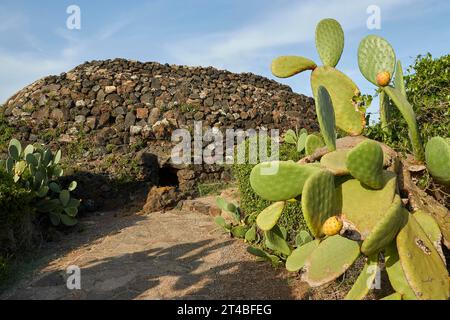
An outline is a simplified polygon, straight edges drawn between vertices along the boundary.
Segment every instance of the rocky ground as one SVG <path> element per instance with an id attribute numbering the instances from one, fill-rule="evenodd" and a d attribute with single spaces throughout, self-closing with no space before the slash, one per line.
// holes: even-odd
<path id="1" fill-rule="evenodd" d="M 188 201 L 178 209 L 165 212 L 139 213 L 139 208 L 129 207 L 102 213 L 82 219 L 80 232 L 73 233 L 58 242 L 49 243 L 40 254 L 39 265 L 23 279 L 1 295 L 0 299 L 298 299 L 307 298 L 308 291 L 307 286 L 281 269 L 275 270 L 269 264 L 256 262 L 254 257 L 246 252 L 246 244 L 239 240 L 234 240 L 220 231 L 214 224 L 212 214 L 217 214 L 219 210 L 211 205 L 213 197 Z M 70 290 L 66 288 L 67 268 L 73 264 L 81 268 L 81 290 Z"/>

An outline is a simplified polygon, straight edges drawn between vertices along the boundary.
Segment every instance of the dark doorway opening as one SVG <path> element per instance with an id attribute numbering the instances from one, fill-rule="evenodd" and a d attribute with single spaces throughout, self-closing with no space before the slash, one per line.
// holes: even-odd
<path id="1" fill-rule="evenodd" d="M 174 168 L 170 166 L 164 166 L 159 169 L 159 186 L 163 187 L 167 187 L 171 186 L 174 187 L 178 187 L 179 185 L 178 174 L 177 176 L 178 169 Z"/>

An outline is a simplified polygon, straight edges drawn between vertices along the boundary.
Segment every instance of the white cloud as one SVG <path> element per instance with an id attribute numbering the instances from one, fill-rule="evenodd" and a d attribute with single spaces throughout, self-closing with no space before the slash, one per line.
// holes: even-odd
<path id="1" fill-rule="evenodd" d="M 166 51 L 179 63 L 193 65 L 210 65 L 230 69 L 234 71 L 244 71 L 243 67 L 254 63 L 255 58 L 269 55 L 268 51 L 277 47 L 298 44 L 313 40 L 315 25 L 323 18 L 332 17 L 340 21 L 346 31 L 365 26 L 367 17 L 366 8 L 373 3 L 381 7 L 383 19 L 388 19 L 392 14 L 393 9 L 407 5 L 416 0 L 366 0 L 358 1 L 352 0 L 330 1 L 320 0 L 318 1 L 303 1 L 290 4 L 261 16 L 258 21 L 239 28 L 221 33 L 196 35 L 178 42 L 166 44 Z"/>

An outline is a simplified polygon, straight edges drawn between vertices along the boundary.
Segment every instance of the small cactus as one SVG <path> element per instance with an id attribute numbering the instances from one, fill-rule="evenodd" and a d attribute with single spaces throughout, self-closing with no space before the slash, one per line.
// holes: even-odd
<path id="1" fill-rule="evenodd" d="M 326 145 L 330 151 L 336 150 L 336 144 L 335 121 L 335 116 L 331 98 L 326 88 L 320 85 L 317 92 L 316 105 L 316 112 L 322 135 Z"/>
<path id="2" fill-rule="evenodd" d="M 261 212 L 258 216 L 256 222 L 259 228 L 264 231 L 268 231 L 272 229 L 277 223 L 283 211 L 285 203 L 281 201 L 280 202 L 276 202 L 271 205 L 262 211 Z"/>
<path id="3" fill-rule="evenodd" d="M 384 158 L 383 151 L 379 144 L 372 140 L 367 140 L 361 143 L 347 153 L 346 166 L 352 176 L 371 188 L 376 189 L 381 189 L 383 186 L 383 162 Z"/>

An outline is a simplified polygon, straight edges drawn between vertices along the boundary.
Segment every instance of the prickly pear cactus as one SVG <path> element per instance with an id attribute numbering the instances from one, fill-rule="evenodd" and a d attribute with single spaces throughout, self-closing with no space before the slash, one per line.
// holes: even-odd
<path id="1" fill-rule="evenodd" d="M 404 300 L 417 300 L 416 294 L 414 292 L 411 288 L 407 280 L 404 272 L 401 265 L 395 241 L 388 245 L 385 249 L 385 265 L 386 269 L 389 279 L 390 283 L 396 292 L 401 295 Z"/>
<path id="2" fill-rule="evenodd" d="M 316 64 L 313 61 L 301 56 L 282 56 L 273 60 L 271 68 L 272 73 L 276 76 L 280 78 L 286 78 L 302 72 L 306 70 L 312 70 L 316 68 Z"/>
<path id="3" fill-rule="evenodd" d="M 383 172 L 384 180 L 383 188 L 379 190 L 375 190 L 364 186 L 356 179 L 349 179 L 337 187 L 338 197 L 342 203 L 338 204 L 342 209 L 341 211 L 343 220 L 350 223 L 360 233 L 362 241 L 366 238 L 384 215 L 387 213 L 396 193 L 397 183 L 396 175 L 393 172 Z"/>
<path id="4" fill-rule="evenodd" d="M 429 214 L 423 211 L 419 210 L 414 212 L 413 216 L 419 224 L 429 239 L 434 245 L 436 249 L 445 262 L 444 254 L 443 256 L 441 243 L 442 239 L 442 234 L 438 224 L 433 217 Z"/>
<path id="5" fill-rule="evenodd" d="M 378 143 L 372 140 L 367 140 L 361 143 L 347 153 L 346 166 L 352 176 L 371 188 L 376 189 L 381 189 L 383 186 L 383 163 L 384 157 L 382 148 Z"/>
<path id="6" fill-rule="evenodd" d="M 360 256 L 360 250 L 358 242 L 337 235 L 327 238 L 319 244 L 319 245 L 306 260 L 305 267 L 306 271 L 303 275 L 303 280 L 313 287 L 320 286 L 337 278 L 345 272 L 354 262 Z"/>
<path id="7" fill-rule="evenodd" d="M 423 230 L 412 215 L 409 214 L 407 224 L 402 228 L 398 234 L 396 242 L 402 268 L 404 270 L 405 276 L 408 282 L 418 299 L 429 300 L 445 300 L 449 298 L 449 282 L 447 270 L 439 254 Z"/>
<path id="8" fill-rule="evenodd" d="M 370 35 L 361 40 L 358 50 L 358 64 L 361 72 L 366 79 L 376 85 L 378 85 L 377 80 L 377 75 L 383 72 L 387 72 L 390 76 L 394 74 L 396 59 L 395 53 L 391 45 L 384 39 L 375 35 Z"/>
<path id="9" fill-rule="evenodd" d="M 258 216 L 256 222 L 259 228 L 264 231 L 268 231 L 272 229 L 277 223 L 279 219 L 280 218 L 284 208 L 284 202 L 280 201 L 281 202 L 276 202 L 271 205 L 262 211 L 261 212 Z"/>
<path id="10" fill-rule="evenodd" d="M 349 170 L 347 169 L 346 164 L 347 155 L 350 149 L 341 149 L 328 153 L 323 156 L 320 161 L 321 166 L 328 170 L 337 176 L 341 176 L 349 174 Z"/>
<path id="11" fill-rule="evenodd" d="M 261 197 L 266 200 L 273 201 L 285 201 L 296 197 L 302 193 L 303 187 L 308 177 L 321 169 L 313 165 L 303 165 L 290 161 L 274 161 L 272 162 L 266 162 L 256 165 L 252 170 L 250 177 L 250 182 L 253 190 Z"/>
<path id="12" fill-rule="evenodd" d="M 322 136 L 323 135 L 315 133 L 317 134 L 311 134 L 307 136 L 305 143 L 305 151 L 306 155 L 312 155 L 316 150 L 325 146 L 325 144 L 323 140 Z"/>
<path id="13" fill-rule="evenodd" d="M 332 19 L 322 19 L 318 24 L 316 28 L 315 37 L 316 47 L 320 57 L 324 65 L 332 67 L 335 67 L 338 63 L 342 54 L 344 46 L 344 33 L 340 24 L 336 20 Z"/>
<path id="14" fill-rule="evenodd" d="M 374 227 L 362 244 L 361 251 L 367 256 L 369 256 L 377 253 L 394 240 L 398 232 L 405 224 L 408 218 L 408 211 L 402 207 L 402 203 L 400 197 L 396 195 L 392 204 L 384 215 L 379 218 L 379 222 Z"/>
<path id="15" fill-rule="evenodd" d="M 275 225 L 277 226 L 274 227 L 270 230 L 265 232 L 265 242 L 266 246 L 270 249 L 281 253 L 287 256 L 291 255 L 291 250 L 284 236 L 282 231 L 279 226 Z"/>
<path id="16" fill-rule="evenodd" d="M 338 212 L 337 201 L 333 175 L 326 171 L 320 171 L 312 176 L 306 181 L 302 198 L 302 209 L 305 221 L 309 229 L 314 237 L 320 237 L 323 235 L 322 228 L 323 223 L 330 217 L 336 215 Z"/>
<path id="17" fill-rule="evenodd" d="M 406 98 L 406 90 L 404 78 L 403 74 L 403 70 L 402 65 L 400 60 L 398 60 L 396 65 L 394 83 L 394 87 L 397 88 Z"/>
<path id="18" fill-rule="evenodd" d="M 347 294 L 344 299 L 347 300 L 361 300 L 367 295 L 370 290 L 379 269 L 378 262 L 378 254 L 368 257 L 363 269 L 349 292 Z"/>
<path id="19" fill-rule="evenodd" d="M 365 126 L 365 116 L 363 111 L 358 110 L 358 109 L 353 101 L 353 96 L 361 94 L 355 83 L 347 76 L 343 73 L 331 67 L 325 66 L 315 68 L 311 75 L 311 85 L 314 96 L 317 99 L 318 88 L 323 85 L 328 91 L 331 98 L 336 120 L 336 127 L 350 135 L 357 135 L 361 134 Z"/>
<path id="20" fill-rule="evenodd" d="M 336 144 L 335 121 L 335 116 L 331 98 L 326 88 L 320 85 L 317 91 L 316 102 L 316 112 L 322 135 L 325 143 L 330 152 L 336 150 Z"/>
<path id="21" fill-rule="evenodd" d="M 319 245 L 320 241 L 318 240 L 313 240 L 299 247 L 292 251 L 291 255 L 287 258 L 286 263 L 286 269 L 291 272 L 296 272 L 303 268 L 307 259 L 312 253 Z"/>
<path id="22" fill-rule="evenodd" d="M 434 137 L 426 144 L 425 154 L 426 164 L 429 171 L 435 180 L 440 183 L 450 186 L 450 144 L 448 144 L 444 138 L 438 137 Z"/>

